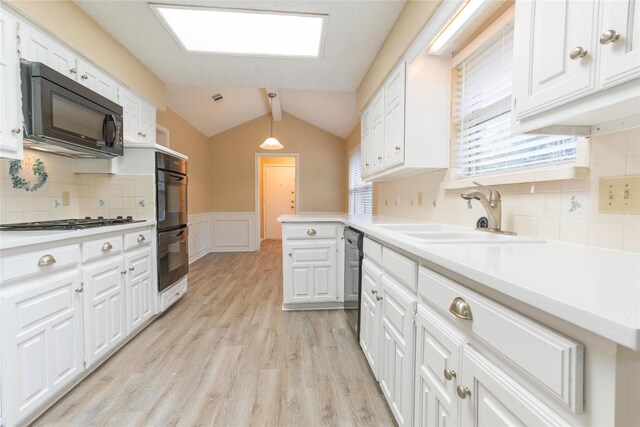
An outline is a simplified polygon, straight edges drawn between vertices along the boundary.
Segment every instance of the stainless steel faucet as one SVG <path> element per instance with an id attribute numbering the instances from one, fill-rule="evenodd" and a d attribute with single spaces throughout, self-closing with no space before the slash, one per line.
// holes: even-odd
<path id="1" fill-rule="evenodd" d="M 489 197 L 488 200 L 484 193 L 478 190 L 475 190 L 468 193 L 462 193 L 461 197 L 466 200 L 474 199 L 479 201 L 485 209 L 487 213 L 488 223 L 488 228 L 484 229 L 478 229 L 480 230 L 504 234 L 516 234 L 508 231 L 503 231 L 501 228 L 501 198 L 500 194 L 497 190 L 474 181 L 473 183 L 478 186 L 489 191 Z"/>

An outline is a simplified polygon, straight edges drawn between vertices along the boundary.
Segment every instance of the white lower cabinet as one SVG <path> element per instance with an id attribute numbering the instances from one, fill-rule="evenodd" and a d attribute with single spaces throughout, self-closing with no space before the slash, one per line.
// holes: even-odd
<path id="1" fill-rule="evenodd" d="M 361 303 L 360 326 L 360 345 L 376 379 L 379 379 L 378 371 L 379 351 L 379 342 L 380 322 L 381 316 L 380 311 L 381 307 L 379 301 L 381 301 L 379 294 L 381 290 L 381 281 L 382 271 L 373 264 L 369 259 L 364 259 L 362 268 Z"/>
<path id="2" fill-rule="evenodd" d="M 83 267 L 83 282 L 85 337 L 85 354 L 87 366 L 89 366 L 115 348 L 126 337 L 126 314 L 124 276 L 126 272 L 123 263 L 122 256 L 114 256 L 109 259 L 95 262 L 89 267 Z"/>
<path id="3" fill-rule="evenodd" d="M 2 307 L 1 323 L 2 343 L 2 383 L 5 388 L 2 393 L 7 425 L 15 425 L 23 420 L 55 394 L 80 375 L 83 369 L 82 295 L 77 291 L 81 286 L 81 276 L 79 271 L 67 271 L 66 273 L 54 274 L 14 285 L 3 292 L 1 303 Z"/>
<path id="4" fill-rule="evenodd" d="M 148 247 L 144 249 L 125 254 L 125 268 L 127 272 L 126 278 L 127 324 L 127 332 L 129 333 L 136 330 L 154 315 L 153 304 L 153 299 L 155 295 L 155 291 L 151 275 L 152 257 L 151 249 Z"/>

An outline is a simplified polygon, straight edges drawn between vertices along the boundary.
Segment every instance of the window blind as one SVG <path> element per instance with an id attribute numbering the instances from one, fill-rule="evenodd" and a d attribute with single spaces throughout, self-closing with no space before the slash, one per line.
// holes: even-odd
<path id="1" fill-rule="evenodd" d="M 558 164 L 575 163 L 578 138 L 572 136 L 544 135 L 511 135 L 511 112 L 513 45 L 513 21 L 491 38 L 457 67 L 457 74 L 453 116 L 456 127 L 456 142 L 454 150 L 454 165 L 459 178 L 502 173 L 507 171 Z"/>
<path id="2" fill-rule="evenodd" d="M 356 148 L 351 154 L 349 160 L 349 214 L 372 214 L 372 183 L 362 181 L 361 174 L 361 153 L 359 148 Z"/>

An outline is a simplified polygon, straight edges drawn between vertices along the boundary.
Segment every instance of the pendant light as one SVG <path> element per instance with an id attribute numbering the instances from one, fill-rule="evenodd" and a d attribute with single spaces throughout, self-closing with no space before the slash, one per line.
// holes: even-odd
<path id="1" fill-rule="evenodd" d="M 271 114 L 271 129 L 270 136 L 259 146 L 261 149 L 272 150 L 279 150 L 284 148 L 282 144 L 273 136 L 273 114 Z M 268 93 L 269 101 L 272 105 L 272 99 L 276 97 L 276 93 Z"/>

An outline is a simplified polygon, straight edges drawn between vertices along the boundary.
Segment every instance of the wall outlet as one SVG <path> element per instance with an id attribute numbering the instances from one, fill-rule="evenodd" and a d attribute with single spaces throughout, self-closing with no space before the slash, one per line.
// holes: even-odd
<path id="1" fill-rule="evenodd" d="M 418 192 L 418 207 L 422 207 L 423 203 L 423 194 L 422 192 Z"/>
<path id="2" fill-rule="evenodd" d="M 611 178 L 600 178 L 599 185 L 599 213 L 640 213 L 640 175 L 634 176 L 630 176 Z"/>
<path id="3" fill-rule="evenodd" d="M 70 206 L 71 202 L 70 197 L 70 192 L 66 191 L 64 191 L 63 190 L 61 199 L 62 201 L 62 206 Z"/>

